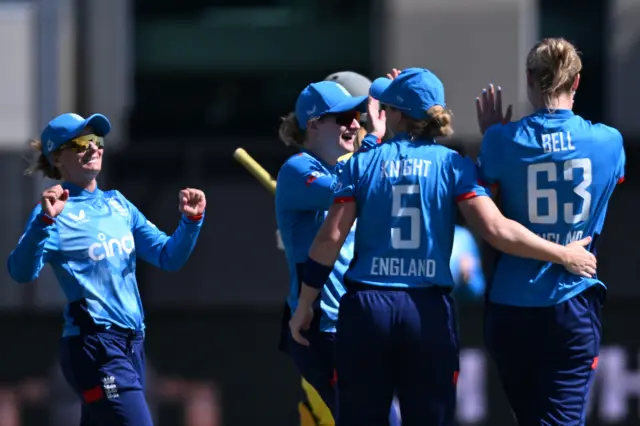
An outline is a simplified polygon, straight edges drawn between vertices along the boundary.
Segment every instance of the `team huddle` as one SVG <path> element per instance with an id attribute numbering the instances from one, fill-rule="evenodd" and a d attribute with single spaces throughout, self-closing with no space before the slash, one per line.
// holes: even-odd
<path id="1" fill-rule="evenodd" d="M 601 311 L 607 287 L 597 278 L 596 244 L 603 226 L 609 200 L 616 185 L 624 180 L 625 158 L 621 134 L 613 128 L 585 120 L 571 112 L 583 65 L 573 45 L 563 39 L 545 39 L 533 46 L 526 60 L 527 93 L 534 112 L 514 122 L 510 105 L 504 113 L 501 87 L 487 86 L 476 100 L 478 123 L 483 139 L 477 163 L 435 141 L 453 133 L 451 112 L 446 107 L 443 84 L 433 72 L 422 68 L 395 70 L 373 82 L 364 96 L 354 96 L 334 79 L 310 84 L 299 95 L 294 110 L 283 122 L 279 134 L 284 143 L 299 147 L 301 152 L 286 160 L 277 177 L 276 215 L 291 278 L 281 348 L 290 355 L 303 378 L 315 424 L 347 426 L 378 426 L 401 423 L 391 403 L 399 400 L 401 422 L 406 425 L 453 425 L 459 369 L 457 323 L 451 292 L 454 282 L 449 265 L 458 210 L 472 229 L 500 253 L 495 275 L 487 287 L 484 329 L 485 345 L 495 365 L 515 418 L 520 425 L 584 425 L 589 387 L 597 365 L 601 330 Z"/>
<path id="2" fill-rule="evenodd" d="M 321 425 L 358 426 L 411 425 L 453 426 L 459 365 L 458 325 L 451 293 L 455 280 L 450 269 L 457 213 L 461 213 L 469 227 L 500 253 L 495 275 L 486 287 L 485 346 L 494 363 L 518 425 L 584 425 L 587 396 L 597 365 L 601 334 L 601 311 L 607 287 L 597 277 L 596 245 L 615 186 L 624 180 L 625 157 L 621 134 L 611 127 L 587 121 L 571 112 L 583 65 L 573 45 L 562 39 L 545 39 L 533 46 L 526 59 L 527 93 L 535 112 L 513 122 L 511 106 L 503 113 L 501 88 L 489 85 L 475 101 L 482 143 L 477 163 L 435 141 L 453 134 L 452 113 L 446 107 L 444 85 L 434 73 L 424 68 L 397 69 L 367 85 L 365 95 L 353 96 L 334 76 L 309 85 L 300 93 L 293 112 L 283 119 L 279 134 L 283 142 L 301 151 L 287 160 L 278 173 L 275 198 L 277 222 L 290 274 L 280 345 L 298 367 L 309 404 L 300 421 Z M 112 124 L 100 113 L 85 118 L 69 112 L 51 120 L 33 146 L 39 155 L 31 171 L 62 182 L 45 190 L 8 262 L 9 275 L 18 283 L 35 280 L 48 262 L 68 299 L 60 354 L 63 374 L 82 402 L 82 426 L 151 426 L 153 422 L 145 399 L 144 314 L 135 274 L 137 258 L 169 271 L 181 268 L 194 248 L 205 216 L 206 198 L 202 191 L 188 187 L 178 193 L 178 227 L 170 237 L 158 229 L 121 192 L 99 190 L 96 179 L 101 170 L 105 139 Z"/>

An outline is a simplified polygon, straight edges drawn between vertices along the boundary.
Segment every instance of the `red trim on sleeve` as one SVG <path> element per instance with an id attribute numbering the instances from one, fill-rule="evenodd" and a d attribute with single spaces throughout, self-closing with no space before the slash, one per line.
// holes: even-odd
<path id="1" fill-rule="evenodd" d="M 92 403 L 101 400 L 104 396 L 104 394 L 101 386 L 97 386 L 93 388 L 82 392 L 83 400 L 84 398 L 85 403 Z"/>
<path id="2" fill-rule="evenodd" d="M 623 176 L 621 177 L 617 180 L 617 184 L 620 184 L 624 182 L 625 181 L 625 177 Z"/>
<path id="3" fill-rule="evenodd" d="M 458 202 L 460 202 L 468 199 L 475 198 L 477 195 L 478 194 L 474 191 L 470 192 L 468 192 L 460 195 L 456 197 L 455 201 Z"/>
<path id="4" fill-rule="evenodd" d="M 309 176 L 306 181 L 305 184 L 308 186 L 316 180 L 318 178 L 315 176 Z"/>
<path id="5" fill-rule="evenodd" d="M 41 217 L 41 221 L 46 224 L 49 225 L 53 224 L 54 223 L 54 219 L 44 214 L 42 214 Z"/>
<path id="6" fill-rule="evenodd" d="M 459 375 L 459 371 L 454 371 L 453 375 L 452 382 L 454 386 L 457 386 L 458 382 Z"/>
<path id="7" fill-rule="evenodd" d="M 381 144 L 382 142 L 382 138 L 377 138 L 377 144 Z"/>
<path id="8" fill-rule="evenodd" d="M 338 197 L 334 198 L 334 204 L 340 204 L 352 202 L 355 202 L 355 197 L 351 196 L 344 196 L 342 197 Z"/>
<path id="9" fill-rule="evenodd" d="M 188 216 L 187 215 L 187 219 L 193 221 L 200 221 L 202 219 L 203 215 L 204 214 L 198 214 L 200 215 Z"/>
<path id="10" fill-rule="evenodd" d="M 594 356 L 591 367 L 594 370 L 596 370 L 599 362 L 599 358 L 597 355 L 595 358 Z"/>

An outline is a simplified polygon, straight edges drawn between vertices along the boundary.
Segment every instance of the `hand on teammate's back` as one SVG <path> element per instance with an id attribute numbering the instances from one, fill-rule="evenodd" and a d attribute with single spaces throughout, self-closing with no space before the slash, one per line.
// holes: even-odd
<path id="1" fill-rule="evenodd" d="M 187 188 L 179 192 L 179 211 L 187 216 L 198 216 L 203 214 L 206 207 L 206 197 L 202 190 Z"/>
<path id="2" fill-rule="evenodd" d="M 45 190 L 41 196 L 41 204 L 43 213 L 52 218 L 54 218 L 62 212 L 69 197 L 69 190 L 63 189 L 61 185 L 55 185 Z"/>
<path id="3" fill-rule="evenodd" d="M 587 237 L 578 241 L 574 241 L 566 246 L 567 251 L 563 265 L 568 271 L 576 275 L 589 278 L 593 277 L 596 273 L 597 263 L 596 257 L 584 248 L 592 241 L 591 237 Z"/>
<path id="4" fill-rule="evenodd" d="M 484 134 L 488 128 L 496 124 L 505 124 L 511 121 L 512 117 L 512 105 L 509 105 L 505 114 L 503 114 L 502 97 L 502 92 L 499 85 L 496 92 L 492 83 L 487 88 L 483 90 L 480 97 L 477 97 L 475 101 L 476 105 L 477 118 L 481 134 Z"/>

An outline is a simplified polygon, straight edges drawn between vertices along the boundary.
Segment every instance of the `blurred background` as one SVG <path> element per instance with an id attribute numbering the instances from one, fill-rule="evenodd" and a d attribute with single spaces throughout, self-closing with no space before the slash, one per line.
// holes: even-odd
<path id="1" fill-rule="evenodd" d="M 583 54 L 584 67 L 575 110 L 592 121 L 602 121 L 623 131 L 628 161 L 626 182 L 616 190 L 599 248 L 601 275 L 610 288 L 604 321 L 605 341 L 589 410 L 589 425 L 640 425 L 640 313 L 639 235 L 635 214 L 640 211 L 639 183 L 640 121 L 637 101 L 640 97 L 640 0 L 54 0 L 0 1 L 0 180 L 4 182 L 0 240 L 0 258 L 6 259 L 20 235 L 39 192 L 52 182 L 23 176 L 27 143 L 54 115 L 71 111 L 86 115 L 99 111 L 110 118 L 115 128 L 108 140 L 100 186 L 118 189 L 160 227 L 170 233 L 177 224 L 176 192 L 187 185 L 205 190 L 210 205 L 198 247 L 182 272 L 160 272 L 139 262 L 138 277 L 147 313 L 149 374 L 148 395 L 158 426 L 205 426 L 296 425 L 299 382 L 290 361 L 277 351 L 281 309 L 288 282 L 285 260 L 276 246 L 273 197 L 231 158 L 234 148 L 243 147 L 273 174 L 292 152 L 276 139 L 279 117 L 290 111 L 301 88 L 336 71 L 353 70 L 374 79 L 394 67 L 423 66 L 434 70 L 444 81 L 457 132 L 450 145 L 474 157 L 479 141 L 473 99 L 488 82 L 501 85 L 508 103 L 514 103 L 516 117 L 529 113 L 524 82 L 524 60 L 534 41 L 545 36 L 563 36 L 576 44 Z M 59 373 L 57 355 L 64 299 L 48 267 L 37 282 L 22 286 L 12 282 L 3 266 L 0 279 L 0 426 L 65 426 L 77 424 L 78 403 Z M 511 425 L 510 412 L 481 344 L 482 296 L 459 303 L 463 347 L 458 416 L 459 425 Z M 491 277 L 491 257 L 483 256 L 485 273 Z"/>

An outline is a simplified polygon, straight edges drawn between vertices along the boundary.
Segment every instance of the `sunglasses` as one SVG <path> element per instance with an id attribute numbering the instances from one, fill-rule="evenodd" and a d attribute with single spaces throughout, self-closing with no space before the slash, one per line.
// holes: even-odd
<path id="1" fill-rule="evenodd" d="M 62 148 L 66 149 L 70 149 L 76 153 L 81 153 L 86 152 L 89 148 L 91 143 L 93 143 L 100 149 L 104 148 L 104 141 L 103 137 L 98 136 L 94 134 L 89 134 L 74 138 L 65 143 Z"/>
<path id="2" fill-rule="evenodd" d="M 333 114 L 329 114 L 328 116 L 334 117 L 337 124 L 341 126 L 350 127 L 354 120 L 360 122 L 360 111 L 348 111 L 343 113 Z"/>

